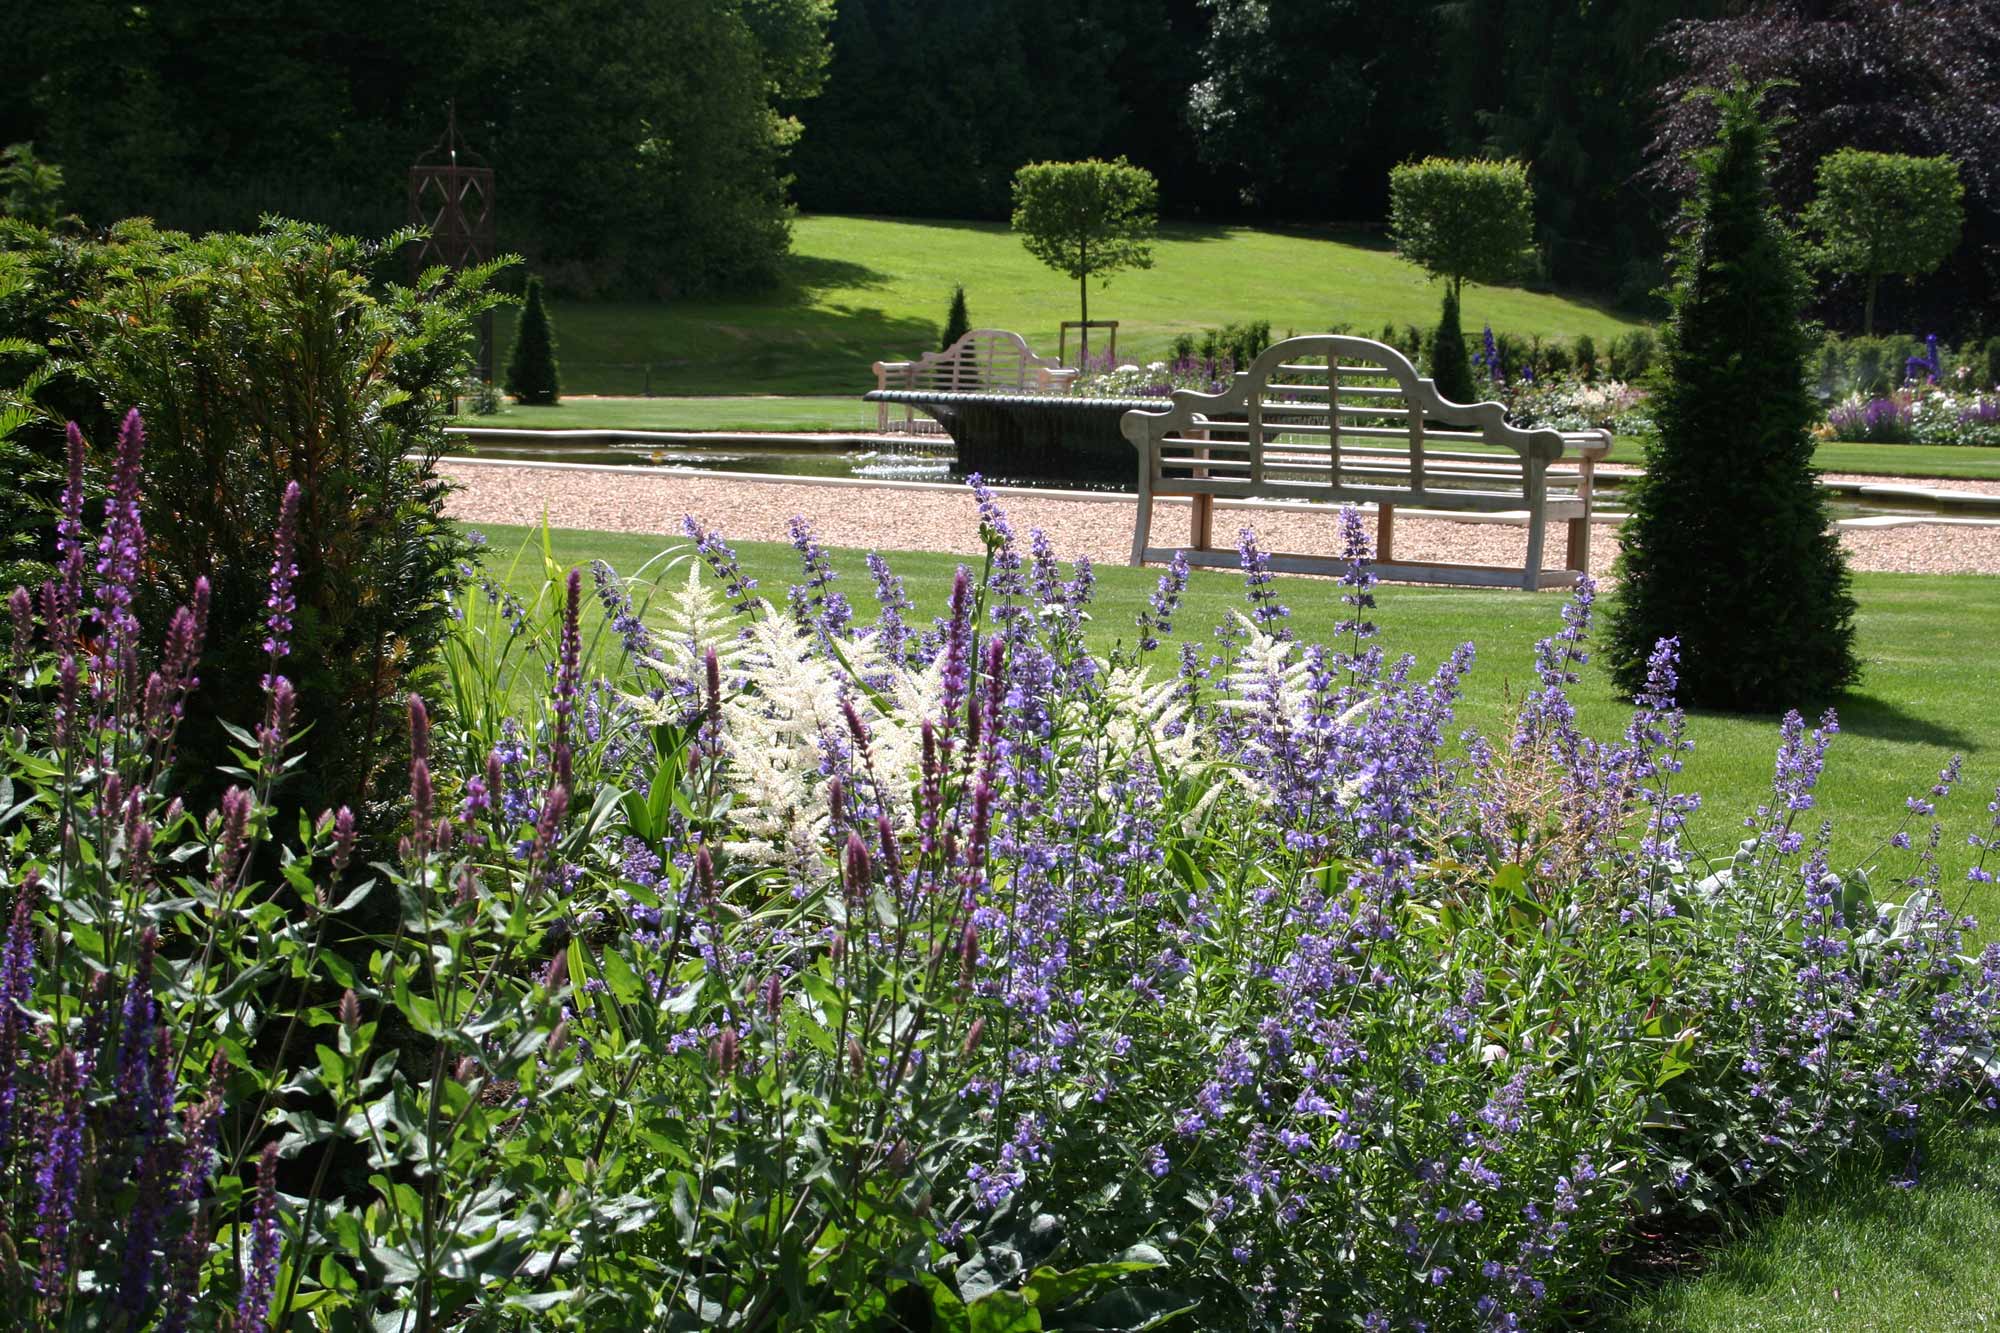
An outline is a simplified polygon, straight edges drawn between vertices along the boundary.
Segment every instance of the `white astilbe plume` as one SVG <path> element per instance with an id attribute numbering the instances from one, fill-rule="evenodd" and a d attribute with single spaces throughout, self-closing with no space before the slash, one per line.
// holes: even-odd
<path id="1" fill-rule="evenodd" d="M 744 663 L 750 685 L 727 698 L 722 714 L 735 800 L 729 816 L 743 837 L 726 845 L 731 853 L 752 861 L 806 865 L 814 860 L 830 820 L 823 792 L 818 789 L 823 734 L 844 730 L 840 668 L 813 650 L 814 640 L 769 609 L 750 629 Z"/>
<path id="2" fill-rule="evenodd" d="M 713 645 L 724 668 L 732 667 L 744 653 L 737 617 L 703 573 L 699 562 L 689 561 L 686 578 L 666 603 L 662 632 L 654 637 L 661 656 L 644 664 L 673 678 L 701 677 L 702 660 L 708 648 Z"/>
<path id="3" fill-rule="evenodd" d="M 1306 662 L 1292 658 L 1298 643 L 1274 638 L 1261 630 L 1240 612 L 1234 612 L 1248 635 L 1236 663 L 1236 669 L 1228 680 L 1229 694 L 1216 702 L 1223 708 L 1273 714 L 1295 724 L 1309 710 L 1311 697 Z"/>
<path id="4" fill-rule="evenodd" d="M 1157 682 L 1150 681 L 1150 668 L 1125 668 L 1109 672 L 1102 688 L 1111 713 L 1102 734 L 1113 756 L 1149 758 L 1156 754 L 1163 769 L 1162 780 L 1180 772 L 1197 758 L 1200 736 L 1188 720 L 1188 708 L 1180 680 L 1171 675 Z"/>

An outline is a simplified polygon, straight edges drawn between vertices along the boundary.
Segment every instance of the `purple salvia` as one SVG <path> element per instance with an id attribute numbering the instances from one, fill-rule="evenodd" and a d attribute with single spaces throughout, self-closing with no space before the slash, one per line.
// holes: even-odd
<path id="1" fill-rule="evenodd" d="M 67 470 L 57 531 L 59 581 L 51 585 L 54 590 L 53 599 L 45 598 L 49 632 L 59 648 L 68 651 L 76 642 L 86 561 L 83 527 L 85 501 L 84 476 L 87 448 L 79 426 L 73 421 L 66 426 Z"/>
<path id="2" fill-rule="evenodd" d="M 1372 569 L 1373 557 L 1372 544 L 1358 509 L 1352 505 L 1342 505 L 1339 521 L 1341 535 L 1343 571 L 1339 580 L 1342 589 L 1341 602 L 1349 608 L 1349 614 L 1335 626 L 1335 635 L 1351 636 L 1357 650 L 1360 642 L 1375 635 L 1377 627 L 1363 616 L 1376 605 L 1372 590 L 1378 580 Z"/>
<path id="3" fill-rule="evenodd" d="M 967 479 L 978 506 L 981 536 L 987 550 L 989 566 L 986 587 L 1000 602 L 993 612 L 993 619 L 1006 625 L 1017 619 L 1023 609 L 1013 603 L 1027 594 L 1027 583 L 1022 571 L 1023 564 L 1010 521 L 980 474 L 974 473 Z"/>
<path id="4" fill-rule="evenodd" d="M 171 1040 L 164 1024 L 154 1029 L 149 1085 L 142 1122 L 147 1135 L 136 1175 L 136 1202 L 128 1221 L 118 1297 L 119 1307 L 136 1317 L 157 1298 L 151 1288 L 155 1245 L 174 1195 L 169 1183 L 176 1181 L 181 1155 L 166 1129 L 172 1120 L 176 1085 Z"/>
<path id="5" fill-rule="evenodd" d="M 972 645 L 972 601 L 969 571 L 962 565 L 957 568 L 949 600 L 944 659 L 941 671 L 941 709 L 940 744 L 949 751 L 953 720 L 969 693 Z"/>
<path id="6" fill-rule="evenodd" d="M 105 501 L 105 529 L 99 541 L 96 571 L 98 577 L 97 600 L 103 630 L 93 688 L 99 700 L 109 699 L 114 672 L 123 666 L 127 651 L 135 648 L 139 627 L 133 607 L 145 543 L 140 501 L 144 431 L 139 411 L 129 411 L 121 428 L 111 493 Z"/>
<path id="7" fill-rule="evenodd" d="M 334 817 L 334 832 L 331 864 L 336 879 L 344 873 L 351 859 L 356 841 L 355 817 L 349 807 L 343 805 Z"/>
<path id="8" fill-rule="evenodd" d="M 17 679 L 25 673 L 31 660 L 34 623 L 34 611 L 33 598 L 24 586 L 17 586 L 9 598 L 9 610 L 12 632 L 10 671 Z"/>
<path id="9" fill-rule="evenodd" d="M 0 1163 L 10 1159 L 17 1118 L 17 1101 L 20 1091 L 16 1081 L 32 992 L 35 962 L 34 908 L 39 884 L 39 873 L 31 869 L 25 874 L 16 895 L 4 949 L 0 951 Z"/>
<path id="10" fill-rule="evenodd" d="M 153 991 L 153 973 L 158 941 L 158 929 L 148 925 L 139 937 L 139 948 L 127 986 L 121 1014 L 120 1043 L 115 1085 L 118 1095 L 113 1108 L 114 1121 L 121 1127 L 146 1110 L 146 1094 L 153 1076 L 149 1067 L 157 1014 Z"/>
<path id="11" fill-rule="evenodd" d="M 82 1169 L 84 1129 L 83 1078 L 75 1051 L 63 1046 L 50 1062 L 47 1104 L 35 1158 L 36 1233 L 42 1260 L 36 1287 L 46 1299 L 54 1299 L 63 1286 L 68 1272 L 70 1230 L 74 1220 Z"/>
<path id="12" fill-rule="evenodd" d="M 225 888 L 232 883 L 242 862 L 249 819 L 253 802 L 252 793 L 240 786 L 233 786 L 225 790 L 221 799 L 220 833 L 213 861 L 213 883 L 218 889 Z"/>
<path id="13" fill-rule="evenodd" d="M 239 1294 L 235 1327 L 244 1333 L 265 1328 L 275 1283 L 280 1255 L 276 1182 L 278 1146 L 274 1143 L 266 1146 L 260 1158 L 252 1220 L 248 1265 Z"/>
<path id="14" fill-rule="evenodd" d="M 565 598 L 556 672 L 553 705 L 555 720 L 554 748 L 560 750 L 568 744 L 581 681 L 581 646 L 580 623 L 581 585 L 580 569 L 571 568 L 565 586 Z M 570 776 L 567 771 L 557 773 L 558 781 L 567 785 Z"/>
<path id="15" fill-rule="evenodd" d="M 266 637 L 262 646 L 270 664 L 262 685 L 269 691 L 279 662 L 289 654 L 297 604 L 293 586 L 298 573 L 294 557 L 301 489 L 297 480 L 288 483 L 282 497 L 274 544 L 274 558 L 270 570 L 266 609 Z"/>

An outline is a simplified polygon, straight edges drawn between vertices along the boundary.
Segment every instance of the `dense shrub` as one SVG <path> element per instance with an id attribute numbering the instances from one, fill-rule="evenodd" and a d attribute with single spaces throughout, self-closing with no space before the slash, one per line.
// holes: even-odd
<path id="1" fill-rule="evenodd" d="M 1330 645 L 1297 644 L 1253 534 L 1240 538 L 1248 608 L 1170 666 L 1186 567 L 1168 569 L 1129 649 L 1087 652 L 1090 568 L 1059 566 L 1040 532 L 1023 544 L 983 490 L 984 574 L 959 571 L 941 621 L 916 625 L 901 580 L 874 561 L 877 613 L 858 617 L 804 520 L 793 523 L 803 574 L 780 610 L 761 601 L 719 537 L 689 522 L 706 568 L 670 558 L 656 594 L 594 569 L 610 643 L 586 645 L 576 570 L 524 607 L 497 584 L 466 605 L 451 648 L 453 715 L 437 722 L 413 699 L 405 841 L 379 871 L 402 919 L 367 969 L 345 969 L 318 944 L 353 838 L 343 813 L 301 825 L 291 860 L 248 853 L 293 832 L 267 817 L 310 716 L 286 717 L 283 652 L 251 707 L 256 745 L 213 822 L 182 812 L 168 759 L 200 639 L 198 614 L 179 617 L 156 657 L 119 609 L 148 548 L 132 445 L 114 486 L 104 575 L 70 536 L 51 618 L 16 600 L 40 650 L 10 668 L 17 694 L 56 696 L 66 722 L 9 754 L 27 828 L 0 864 L 10 908 L 0 1071 L 28 1134 L 0 1135 L 0 1151 L 41 1220 L 0 1260 L 16 1326 L 54 1329 L 69 1301 L 111 1292 L 138 1327 L 233 1309 L 237 1326 L 458 1326 L 523 1317 L 539 1328 L 700 1327 L 732 1309 L 749 1326 L 964 1326 L 1128 1327 L 1185 1307 L 1203 1328 L 1535 1324 L 1582 1307 L 1637 1212 L 1671 1219 L 1815 1172 L 1848 1147 L 1883 1145 L 1913 1167 L 1923 1131 L 1969 1093 L 1990 1097 L 2000 947 L 1961 961 L 1963 922 L 1942 904 L 1932 837 L 1911 839 L 1903 902 L 1883 903 L 1792 824 L 1812 803 L 1832 727 L 1783 726 L 1776 789 L 1731 864 L 1712 873 L 1683 850 L 1674 644 L 1660 644 L 1630 727 L 1608 743 L 1580 736 L 1567 692 L 1585 663 L 1593 591 L 1583 583 L 1507 733 L 1460 748 L 1451 716 L 1471 645 L 1423 678 L 1377 643 L 1365 529 L 1344 513 L 1346 620 Z M 230 1000 L 253 968 L 297 979 L 262 1006 Z M 77 636 L 74 607 L 108 608 L 110 636 Z M 392 1022 L 422 1034 L 421 1058 L 382 1050 Z M 364 1148 L 373 1168 L 346 1178 L 329 1164 Z M 115 826 L 100 858 L 78 833 Z"/>
<path id="2" fill-rule="evenodd" d="M 146 518 L 152 538 L 137 597 L 150 618 L 189 600 L 198 579 L 209 585 L 212 644 L 177 741 L 190 797 L 211 797 L 234 742 L 221 724 L 268 670 L 260 648 L 269 544 L 287 486 L 297 482 L 304 495 L 297 525 L 293 680 L 301 713 L 314 719 L 314 750 L 286 787 L 291 800 L 316 808 L 350 803 L 366 818 L 373 780 L 384 764 L 400 767 L 399 700 L 436 663 L 447 620 L 446 596 L 465 548 L 443 513 L 445 486 L 434 470 L 454 387 L 473 347 L 475 317 L 493 302 L 486 269 L 429 276 L 417 287 L 371 287 L 363 275 L 394 255 L 400 236 L 377 246 L 288 222 L 250 236 L 130 232 L 115 253 L 116 269 L 64 313 L 57 344 L 101 404 L 137 403 L 148 421 Z M 107 450 L 111 440 L 99 425 L 90 443 Z"/>
<path id="3" fill-rule="evenodd" d="M 1577 338 L 1574 347 L 1574 359 L 1578 377 L 1587 382 L 1595 381 L 1598 373 L 1597 349 L 1594 340 L 1586 333 Z"/>
<path id="4" fill-rule="evenodd" d="M 551 322 L 546 309 L 540 277 L 531 276 L 526 283 L 525 300 L 505 374 L 505 390 L 518 403 L 534 405 L 554 405 L 560 402 L 560 381 Z"/>
<path id="5" fill-rule="evenodd" d="M 1804 379 L 1813 337 L 1801 320 L 1807 285 L 1792 237 L 1772 206 L 1764 161 L 1769 147 L 1758 94 L 1739 89 L 1716 95 L 1722 122 L 1716 147 L 1702 156 L 1700 188 L 1689 203 L 1659 381 L 1649 404 L 1659 432 L 1647 442 L 1645 472 L 1632 487 L 1619 567 L 1622 593 L 1610 643 L 1614 677 L 1627 691 L 1642 691 L 1654 643 L 1676 635 L 1687 648 L 1686 696 L 1704 706 L 1773 711 L 1831 697 L 1858 675 L 1846 565 L 1811 463 L 1818 412 Z"/>
<path id="6" fill-rule="evenodd" d="M 1630 382 L 1640 380 L 1650 371 L 1654 363 L 1657 348 L 1656 339 L 1649 330 L 1639 329 L 1622 334 L 1611 340 L 1606 349 L 1607 369 L 1612 378 Z"/>

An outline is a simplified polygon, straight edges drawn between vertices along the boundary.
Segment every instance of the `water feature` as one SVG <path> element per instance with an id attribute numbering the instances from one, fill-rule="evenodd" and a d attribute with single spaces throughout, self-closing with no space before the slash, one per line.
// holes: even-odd
<path id="1" fill-rule="evenodd" d="M 803 477 L 947 482 L 954 478 L 955 448 L 947 436 L 913 436 L 906 439 L 793 443 L 769 437 L 718 437 L 712 442 L 601 439 L 542 441 L 517 437 L 479 440 L 455 451 L 460 456 L 501 460 L 627 466 L 687 473 L 755 473 Z M 1993 518 L 2000 515 L 2000 496 L 1958 496 L 1946 501 L 1910 494 L 1867 494 L 1854 483 L 1830 484 L 1830 509 L 1835 519 L 1906 517 Z M 991 476 L 993 483 L 1095 490 L 1128 490 L 1129 486 L 1101 483 L 1085 486 L 1046 478 Z M 1622 477 L 1599 474 L 1599 509 L 1619 511 Z M 1921 480 L 1898 485 L 1884 480 L 1891 490 L 1926 487 Z"/>

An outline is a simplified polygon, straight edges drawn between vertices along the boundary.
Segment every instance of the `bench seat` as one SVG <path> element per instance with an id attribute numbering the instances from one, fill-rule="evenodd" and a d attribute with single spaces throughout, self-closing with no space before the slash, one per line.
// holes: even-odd
<path id="1" fill-rule="evenodd" d="M 1133 564 L 1170 559 L 1176 548 L 1148 545 L 1153 498 L 1161 496 L 1194 497 L 1191 543 L 1182 552 L 1193 565 L 1235 565 L 1235 552 L 1213 550 L 1212 511 L 1216 498 L 1301 500 L 1377 506 L 1377 573 L 1409 581 L 1536 588 L 1566 586 L 1588 570 L 1594 466 L 1612 446 L 1609 431 L 1562 432 L 1513 426 L 1500 403 L 1450 403 L 1397 350 L 1370 340 L 1340 335 L 1308 335 L 1274 344 L 1218 394 L 1178 390 L 1168 405 L 1126 412 L 1120 429 L 1136 452 L 1139 500 L 1132 546 Z M 1527 561 L 1519 568 L 1394 560 L 1394 512 L 1403 506 L 1448 513 L 1525 513 L 1528 526 Z M 1272 567 L 1290 572 L 1329 573 L 1341 568 L 1332 553 L 1274 555 Z M 1567 546 L 1563 568 L 1543 568 L 1546 527 L 1550 521 L 1566 523 Z"/>

